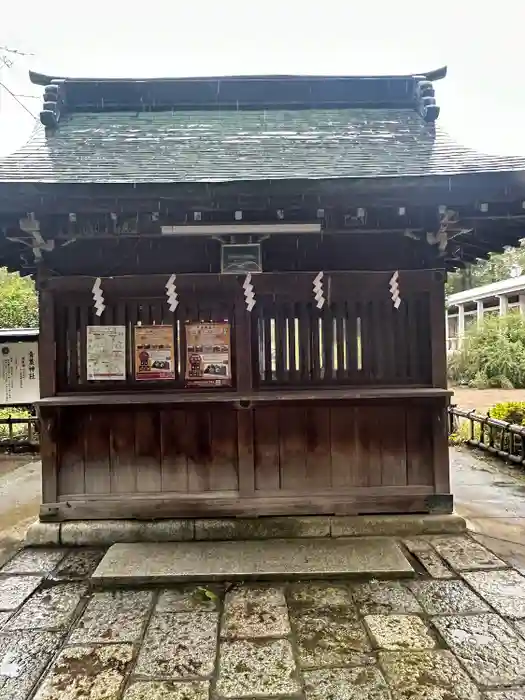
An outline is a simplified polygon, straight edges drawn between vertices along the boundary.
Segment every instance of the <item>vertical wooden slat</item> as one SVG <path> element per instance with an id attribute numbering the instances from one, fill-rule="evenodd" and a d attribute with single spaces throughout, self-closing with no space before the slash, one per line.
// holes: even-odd
<path id="1" fill-rule="evenodd" d="M 67 409 L 67 420 L 61 420 L 59 428 L 59 444 L 60 466 L 58 478 L 58 496 L 69 494 L 85 494 L 85 455 L 86 413 L 81 409 Z M 51 499 L 45 495 L 46 487 L 46 479 L 43 483 L 44 494 L 43 503 L 57 501 L 56 497 Z M 43 415 L 48 414 L 48 409 L 44 409 Z"/>
<path id="2" fill-rule="evenodd" d="M 330 383 L 333 379 L 333 372 L 334 340 L 334 317 L 330 305 L 325 303 L 321 316 L 322 326 L 321 325 L 322 335 L 323 375 L 324 381 Z"/>
<path id="3" fill-rule="evenodd" d="M 135 462 L 137 470 L 137 492 L 161 492 L 160 443 L 160 421 L 158 412 L 150 410 L 135 410 Z"/>
<path id="4" fill-rule="evenodd" d="M 234 312 L 234 330 L 235 358 L 234 377 L 236 377 L 237 387 L 237 391 L 249 393 L 253 390 L 252 350 L 251 339 L 252 335 L 251 328 L 251 315 L 246 309 L 239 298 L 236 300 Z"/>
<path id="5" fill-rule="evenodd" d="M 171 491 L 188 493 L 188 466 L 186 450 L 187 445 L 186 424 L 186 410 L 177 408 L 169 408 L 161 411 L 161 488 L 163 492 Z"/>
<path id="6" fill-rule="evenodd" d="M 381 447 L 381 465 L 382 471 L 381 486 L 405 486 L 407 482 L 407 456 L 406 433 L 406 411 L 404 406 L 393 406 L 391 407 L 381 407 L 377 409 L 378 431 L 378 437 Z"/>
<path id="7" fill-rule="evenodd" d="M 85 489 L 87 494 L 109 494 L 111 489 L 110 474 L 110 436 L 111 424 L 113 416 L 97 407 L 87 410 L 84 423 L 85 435 Z"/>
<path id="8" fill-rule="evenodd" d="M 417 316 L 417 298 L 413 297 L 408 300 L 406 305 L 407 319 L 407 336 L 405 342 L 408 350 L 407 355 L 407 374 L 413 383 L 417 383 L 419 377 L 418 366 L 418 339 Z"/>
<path id="9" fill-rule="evenodd" d="M 450 472 L 449 461 L 447 421 L 446 402 L 440 403 L 438 405 L 434 405 L 432 413 L 432 430 L 433 452 L 434 482 L 435 492 L 441 494 L 450 494 Z"/>
<path id="10" fill-rule="evenodd" d="M 299 305 L 298 319 L 299 327 L 299 369 L 300 381 L 303 383 L 309 382 L 311 378 L 311 327 L 310 318 L 307 305 L 304 302 Z"/>
<path id="11" fill-rule="evenodd" d="M 231 407 L 216 407 L 211 412 L 211 425 L 212 459 L 210 474 L 210 490 L 215 491 L 235 491 L 239 489 L 238 470 L 237 429 L 237 416 L 235 410 Z"/>
<path id="12" fill-rule="evenodd" d="M 39 310 L 40 326 L 38 343 L 39 361 L 39 372 L 40 394 L 41 398 L 54 396 L 56 392 L 56 359 L 55 336 L 55 307 L 53 294 L 45 288 L 40 290 L 39 303 Z M 65 362 L 65 357 L 60 359 Z"/>
<path id="13" fill-rule="evenodd" d="M 285 313 L 282 304 L 276 304 L 275 323 L 275 346 L 276 368 L 276 378 L 279 385 L 287 382 L 288 375 L 287 366 L 287 334 Z"/>
<path id="14" fill-rule="evenodd" d="M 67 385 L 72 389 L 77 388 L 79 383 L 78 336 L 78 329 L 77 313 L 78 309 L 75 301 L 68 303 L 66 311 L 67 321 L 68 364 L 68 370 Z"/>
<path id="15" fill-rule="evenodd" d="M 358 318 L 361 319 L 361 304 L 357 300 L 353 302 L 348 302 L 344 305 L 345 311 L 345 329 L 347 377 L 353 383 L 359 383 L 362 379 L 363 374 L 362 369 L 358 369 L 358 336 L 357 330 Z M 360 336 L 359 341 L 362 345 L 362 339 Z M 362 347 L 360 352 L 362 358 Z"/>
<path id="16" fill-rule="evenodd" d="M 79 343 L 78 360 L 79 366 L 80 384 L 85 384 L 87 381 L 87 330 L 86 330 L 88 323 L 88 309 L 85 303 L 80 303 L 79 308 Z"/>
<path id="17" fill-rule="evenodd" d="M 280 451 L 281 485 L 284 490 L 304 489 L 306 484 L 306 409 L 302 407 L 288 406 L 279 410 L 279 433 Z"/>
<path id="18" fill-rule="evenodd" d="M 331 479 L 332 475 L 331 466 L 330 427 L 330 408 L 321 406 L 313 407 L 306 408 L 305 414 L 306 426 L 305 434 L 306 442 L 306 484 L 309 489 L 328 489 L 332 486 Z"/>
<path id="19" fill-rule="evenodd" d="M 257 407 L 254 411 L 254 434 L 255 456 L 255 490 L 278 490 L 280 486 L 279 437 L 279 409 L 275 406 L 262 406 Z"/>
<path id="20" fill-rule="evenodd" d="M 347 376 L 347 370 L 345 364 L 345 346 L 346 342 L 345 323 L 345 306 L 344 302 L 340 302 L 334 305 L 334 310 L 336 329 L 335 335 L 336 339 L 336 347 L 337 369 L 336 375 L 338 380 L 341 381 Z"/>
<path id="21" fill-rule="evenodd" d="M 254 413 L 253 409 L 242 409 L 237 411 L 237 435 L 238 457 L 239 481 L 239 493 L 241 497 L 249 497 L 253 495 L 255 490 L 254 448 Z"/>
<path id="22" fill-rule="evenodd" d="M 430 304 L 431 361 L 432 375 L 432 386 L 440 388 L 447 388 L 446 348 L 445 314 L 442 312 L 445 307 L 444 274 L 439 272 L 433 272 L 434 279 L 431 287 Z"/>
<path id="23" fill-rule="evenodd" d="M 431 412 L 426 408 L 416 404 L 411 406 L 407 410 L 406 434 L 407 454 L 407 485 L 433 485 L 434 481 L 433 466 L 433 443 L 431 425 Z"/>
<path id="24" fill-rule="evenodd" d="M 330 407 L 330 427 L 332 487 L 336 489 L 342 489 L 354 486 L 366 486 L 366 475 L 362 479 L 362 463 L 360 451 L 360 439 L 357 420 L 359 408 L 335 404 Z"/>
<path id="25" fill-rule="evenodd" d="M 116 410 L 110 423 L 111 437 L 111 468 L 110 473 L 111 493 L 135 493 L 137 489 L 137 467 L 135 455 L 135 423 L 133 410 Z"/>
<path id="26" fill-rule="evenodd" d="M 129 330 L 127 327 L 127 322 L 126 305 L 125 300 L 119 299 L 115 307 L 114 321 L 115 325 L 126 327 L 126 347 L 132 347 L 132 340 L 130 336 Z M 129 351 L 126 355 L 126 381 L 129 381 L 131 374 Z"/>
<path id="27" fill-rule="evenodd" d="M 379 332 L 380 341 L 378 344 L 381 370 L 379 376 L 385 384 L 394 384 L 396 376 L 395 369 L 395 362 L 396 348 L 394 344 L 394 325 L 396 320 L 396 316 L 401 313 L 401 309 L 395 309 L 391 301 L 384 300 L 379 306 L 379 317 L 381 320 L 381 326 Z"/>
<path id="28" fill-rule="evenodd" d="M 273 306 L 269 301 L 265 300 L 263 304 L 263 309 L 264 347 L 264 379 L 265 383 L 269 383 L 273 380 L 272 357 L 272 330 Z"/>
<path id="29" fill-rule="evenodd" d="M 298 370 L 297 366 L 298 358 L 296 338 L 296 315 L 295 304 L 288 304 L 287 309 L 287 320 L 288 342 L 288 356 L 289 360 L 288 381 L 291 383 L 297 383 L 298 374 Z"/>
<path id="30" fill-rule="evenodd" d="M 319 383 L 321 379 L 321 369 L 320 346 L 320 333 L 319 312 L 313 305 L 309 305 L 310 316 L 311 320 L 310 331 L 311 335 L 310 339 L 311 353 L 311 358 L 312 382 Z"/>
<path id="31" fill-rule="evenodd" d="M 366 482 L 364 485 L 372 487 L 382 485 L 382 474 L 381 431 L 383 426 L 378 418 L 381 414 L 377 406 L 369 405 L 358 407 L 357 415 L 362 463 L 363 475 L 366 473 Z"/>
<path id="32" fill-rule="evenodd" d="M 201 407 L 188 409 L 186 417 L 186 428 L 188 451 L 188 486 L 190 493 L 209 491 L 210 487 L 211 441 L 211 426 L 209 410 L 205 405 Z"/>

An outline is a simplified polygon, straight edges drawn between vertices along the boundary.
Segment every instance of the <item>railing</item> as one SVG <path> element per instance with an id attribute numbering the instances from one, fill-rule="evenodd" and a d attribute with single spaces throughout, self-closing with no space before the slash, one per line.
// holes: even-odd
<path id="1" fill-rule="evenodd" d="M 449 435 L 459 433 L 462 421 L 468 421 L 469 427 L 468 437 L 466 443 L 521 465 L 525 462 L 525 426 L 520 426 L 490 417 L 488 413 L 484 415 L 476 414 L 475 410 L 465 411 L 450 405 L 449 410 Z"/>
<path id="2" fill-rule="evenodd" d="M 39 449 L 39 431 L 38 418 L 34 416 L 22 417 L 18 417 L 14 418 L 10 416 L 9 417 L 0 419 L 0 452 L 7 452 L 28 451 L 37 452 Z"/>

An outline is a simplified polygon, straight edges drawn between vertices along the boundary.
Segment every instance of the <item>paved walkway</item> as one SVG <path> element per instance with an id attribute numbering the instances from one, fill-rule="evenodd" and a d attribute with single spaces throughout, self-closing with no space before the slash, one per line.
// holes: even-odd
<path id="1" fill-rule="evenodd" d="M 302 582 L 262 586 L 178 587 L 92 592 L 87 580 L 103 553 L 95 550 L 24 550 L 0 570 L 0 602 L 2 629 L 0 635 L 0 700 L 206 700 L 210 698 L 305 698 L 309 700 L 426 700 L 516 700 L 525 698 L 525 578 L 468 536 L 414 538 L 403 543 L 419 575 L 402 581 Z"/>

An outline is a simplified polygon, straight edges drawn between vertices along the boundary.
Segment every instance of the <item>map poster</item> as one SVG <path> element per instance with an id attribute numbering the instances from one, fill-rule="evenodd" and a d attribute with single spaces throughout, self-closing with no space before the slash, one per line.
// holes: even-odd
<path id="1" fill-rule="evenodd" d="M 231 336 L 230 323 L 190 323 L 185 325 L 186 351 L 186 385 L 191 386 L 232 386 L 230 342 Z"/>
<path id="2" fill-rule="evenodd" d="M 134 332 L 135 344 L 135 380 L 173 380 L 175 376 L 175 361 L 173 327 L 168 325 L 141 326 L 135 326 Z"/>
<path id="3" fill-rule="evenodd" d="M 117 381 L 126 379 L 126 326 L 87 326 L 87 337 L 86 341 L 87 381 Z"/>

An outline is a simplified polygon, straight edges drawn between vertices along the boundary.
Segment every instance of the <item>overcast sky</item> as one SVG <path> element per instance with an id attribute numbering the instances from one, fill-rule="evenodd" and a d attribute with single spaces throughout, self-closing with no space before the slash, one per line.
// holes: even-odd
<path id="1" fill-rule="evenodd" d="M 449 77 L 435 85 L 442 123 L 461 143 L 492 153 L 525 155 L 525 3 L 521 0 L 502 0 L 485 6 L 472 0 L 413 1 L 355 0 L 290 1 L 278 0 L 250 3 L 233 0 L 182 0 L 138 2 L 115 0 L 91 0 L 87 3 L 55 0 L 50 4 L 39 0 L 3 0 L 0 12 L 0 44 L 34 54 L 31 58 L 14 57 L 15 67 L 0 71 L 0 80 L 15 93 L 40 97 L 43 89 L 28 83 L 28 67 L 62 76 L 104 77 L 157 77 L 261 73 L 338 74 L 387 74 L 423 72 L 447 64 Z M 20 146 L 30 134 L 34 121 L 0 86 L 0 154 L 4 155 Z M 38 115 L 42 100 L 28 97 L 21 100 L 33 114 Z"/>

